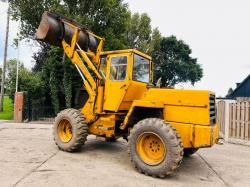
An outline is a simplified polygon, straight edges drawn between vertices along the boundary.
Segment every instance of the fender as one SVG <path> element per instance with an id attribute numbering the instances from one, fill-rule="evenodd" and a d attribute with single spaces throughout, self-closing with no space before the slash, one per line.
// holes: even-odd
<path id="1" fill-rule="evenodd" d="M 152 108 L 156 108 L 163 109 L 164 107 L 164 103 L 162 102 L 149 101 L 143 100 L 134 100 L 125 118 L 124 119 L 123 123 L 121 124 L 120 129 L 124 130 L 128 124 L 130 118 L 136 106 L 137 107 Z"/>

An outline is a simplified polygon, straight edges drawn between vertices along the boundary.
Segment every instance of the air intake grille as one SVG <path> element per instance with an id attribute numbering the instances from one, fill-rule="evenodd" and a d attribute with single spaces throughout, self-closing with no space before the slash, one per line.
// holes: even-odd
<path id="1" fill-rule="evenodd" d="M 216 113 L 215 100 L 215 96 L 214 95 L 210 95 L 209 99 L 210 105 L 210 124 L 215 124 L 216 122 Z"/>

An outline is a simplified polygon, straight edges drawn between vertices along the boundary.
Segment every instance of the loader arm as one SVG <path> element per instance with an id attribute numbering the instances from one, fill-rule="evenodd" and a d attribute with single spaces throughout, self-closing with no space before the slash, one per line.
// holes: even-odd
<path id="1" fill-rule="evenodd" d="M 36 39 L 47 43 L 56 46 L 63 48 L 65 53 L 74 65 L 75 65 L 83 80 L 84 85 L 89 95 L 89 102 L 94 103 L 97 93 L 97 89 L 98 85 L 104 79 L 99 72 L 97 67 L 99 67 L 100 60 L 100 56 L 103 49 L 104 39 L 94 34 L 87 30 L 88 29 L 77 22 L 62 15 L 45 11 L 38 29 L 36 33 Z"/>
<path id="2" fill-rule="evenodd" d="M 89 51 L 85 51 L 81 49 L 77 42 L 78 40 L 80 28 L 67 22 L 63 20 L 61 21 L 65 22 L 63 23 L 68 25 L 74 29 L 74 33 L 70 44 L 65 41 L 65 39 L 62 40 L 62 46 L 64 50 L 65 53 L 71 61 L 76 67 L 83 80 L 83 83 L 89 95 L 91 103 L 92 101 L 93 103 L 95 99 L 97 94 L 97 83 L 103 80 L 103 78 L 96 67 L 97 66 L 99 66 L 100 59 L 100 55 L 102 51 L 104 42 L 104 39 L 95 35 L 94 34 L 87 31 L 88 33 L 100 40 L 96 52 Z M 95 79 L 92 75 L 89 70 L 91 70 L 94 74 L 98 81 L 95 81 Z"/>

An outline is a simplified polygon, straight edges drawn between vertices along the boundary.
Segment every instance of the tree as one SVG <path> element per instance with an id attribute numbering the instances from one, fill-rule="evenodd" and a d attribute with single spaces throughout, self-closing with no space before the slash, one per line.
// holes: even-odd
<path id="1" fill-rule="evenodd" d="M 44 87 L 43 81 L 40 73 L 34 73 L 27 69 L 27 67 L 26 69 L 22 63 L 20 63 L 19 68 L 19 79 L 18 90 L 20 90 L 27 93 L 34 104 L 40 104 L 45 100 L 44 95 L 43 89 Z M 9 60 L 7 63 L 7 68 L 6 89 L 7 94 L 14 100 L 14 96 L 16 88 L 16 64 L 17 62 L 14 58 L 13 60 Z"/>
<path id="2" fill-rule="evenodd" d="M 233 92 L 233 89 L 230 87 L 228 90 L 228 92 L 226 96 L 230 96 Z"/>
<path id="3" fill-rule="evenodd" d="M 150 45 L 149 47 L 148 54 L 152 55 L 153 51 L 159 51 L 160 49 L 160 45 L 162 38 L 160 31 L 159 32 L 158 28 L 154 28 L 152 32 Z"/>
<path id="4" fill-rule="evenodd" d="M 40 72 L 38 73 L 31 72 L 31 71 L 24 67 L 23 63 L 19 63 L 19 79 L 18 90 L 25 92 L 25 98 L 24 96 L 25 101 L 24 114 L 24 119 L 28 118 L 29 120 L 33 108 L 38 109 L 42 106 L 43 106 L 47 99 L 44 91 L 47 89 L 44 89 L 45 85 Z M 13 101 L 14 100 L 14 96 L 16 89 L 16 66 L 17 62 L 14 58 L 13 60 L 9 60 L 7 63 L 7 77 L 5 85 L 6 85 L 6 92 L 10 97 Z"/>
<path id="5" fill-rule="evenodd" d="M 74 19 L 78 22 L 86 26 L 95 33 L 99 33 L 97 34 L 106 38 L 106 49 L 120 49 L 126 47 L 125 34 L 127 31 L 130 16 L 130 12 L 128 10 L 128 5 L 121 0 L 104 0 L 100 1 L 98 0 L 47 0 L 43 1 L 37 0 L 11 0 L 10 4 L 12 12 L 12 18 L 16 20 L 21 20 L 21 25 L 20 38 L 33 38 L 40 22 L 41 18 L 43 12 L 47 10 L 54 12 L 60 13 L 70 18 Z M 41 45 L 45 45 L 42 42 Z"/>
<path id="6" fill-rule="evenodd" d="M 121 0 L 96 0 L 94 4 L 90 13 L 91 22 L 89 25 L 90 29 L 95 33 L 105 38 L 105 50 L 114 50 L 123 49 L 127 48 L 126 38 L 125 38 L 128 28 L 128 26 L 130 22 L 130 13 L 128 9 L 128 5 Z"/>
<path id="7" fill-rule="evenodd" d="M 127 40 L 129 48 L 136 48 L 139 50 L 146 52 L 148 52 L 149 48 L 150 48 L 151 36 L 151 20 L 149 16 L 145 13 L 144 13 L 140 15 L 139 13 L 136 13 L 132 15 L 130 19 L 131 19 L 130 22 L 127 35 Z"/>
<path id="8" fill-rule="evenodd" d="M 55 47 L 51 47 L 51 50 L 48 52 L 47 57 L 44 61 L 44 63 L 42 67 L 41 75 L 45 83 L 47 92 L 47 96 L 50 97 L 53 108 L 55 113 L 58 113 L 61 107 L 60 104 L 60 100 L 59 96 L 63 89 L 63 85 L 61 81 L 63 80 L 64 71 L 62 61 L 63 54 L 63 50 L 59 48 Z"/>
<path id="9" fill-rule="evenodd" d="M 155 64 L 155 80 L 161 77 L 162 82 L 162 86 L 167 86 L 171 87 L 181 82 L 186 82 L 190 81 L 192 85 L 198 81 L 202 78 L 203 74 L 201 66 L 197 63 L 197 59 L 191 57 L 192 49 L 191 51 L 190 47 L 181 40 L 177 40 L 176 36 L 171 36 L 169 37 L 163 37 L 160 43 L 159 49 L 156 48 L 153 53 L 153 60 Z"/>
<path id="10" fill-rule="evenodd" d="M 74 105 L 73 99 L 76 94 L 75 90 L 79 90 L 82 86 L 82 80 L 77 71 L 68 58 L 63 58 L 64 54 L 62 49 L 57 47 L 52 47 L 49 51 L 45 60 L 44 61 L 40 71 L 43 81 L 45 85 L 45 94 L 48 99 L 49 97 L 55 113 L 56 113 L 63 108 L 67 107 L 68 108 L 73 107 Z M 49 103 L 46 104 L 50 105 Z"/>

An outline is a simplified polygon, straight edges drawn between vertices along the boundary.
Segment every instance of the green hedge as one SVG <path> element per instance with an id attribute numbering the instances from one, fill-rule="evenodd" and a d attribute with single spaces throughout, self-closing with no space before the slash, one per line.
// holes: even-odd
<path id="1" fill-rule="evenodd" d="M 13 102 L 8 96 L 4 96 L 3 107 L 3 112 L 0 112 L 0 120 L 9 120 L 13 119 Z"/>

